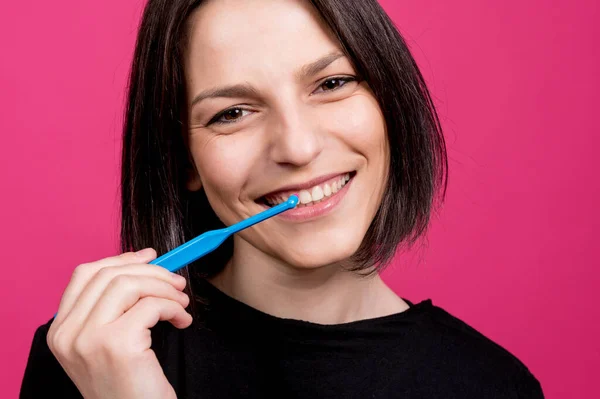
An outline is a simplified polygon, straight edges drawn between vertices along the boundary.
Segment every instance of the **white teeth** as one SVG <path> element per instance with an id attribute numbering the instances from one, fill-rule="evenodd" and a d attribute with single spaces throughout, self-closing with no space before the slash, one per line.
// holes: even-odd
<path id="1" fill-rule="evenodd" d="M 318 185 L 309 190 L 301 190 L 298 194 L 300 204 L 305 205 L 312 202 L 317 203 L 326 197 L 328 197 L 342 189 L 350 178 L 350 174 L 347 173 L 333 181 L 331 181 L 322 185 Z M 267 203 L 272 206 L 280 204 L 287 201 L 287 197 L 279 196 L 274 197 L 266 197 Z"/>
<path id="2" fill-rule="evenodd" d="M 299 199 L 301 204 L 306 204 L 312 202 L 312 198 L 310 193 L 306 190 L 301 190 L 299 193 Z"/>
<path id="3" fill-rule="evenodd" d="M 334 181 L 332 184 L 331 188 L 332 192 L 332 193 L 336 193 L 338 190 L 338 185 L 337 181 Z"/>
<path id="4" fill-rule="evenodd" d="M 313 201 L 317 201 L 321 200 L 324 196 L 323 189 L 319 186 L 315 186 L 312 190 L 311 196 Z"/>

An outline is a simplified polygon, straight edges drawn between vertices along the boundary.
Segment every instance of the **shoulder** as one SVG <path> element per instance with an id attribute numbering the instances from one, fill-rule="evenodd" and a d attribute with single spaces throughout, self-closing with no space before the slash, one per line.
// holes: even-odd
<path id="1" fill-rule="evenodd" d="M 415 305 L 416 308 L 422 307 L 422 315 L 417 324 L 415 341 L 417 341 L 423 356 L 427 356 L 434 362 L 431 366 L 436 367 L 454 378 L 463 379 L 471 386 L 481 389 L 482 394 L 491 395 L 487 390 L 495 389 L 507 393 L 501 397 L 520 398 L 543 398 L 540 384 L 523 362 L 507 350 L 465 322 L 427 300 Z M 485 397 L 497 397 L 495 396 L 481 396 Z"/>

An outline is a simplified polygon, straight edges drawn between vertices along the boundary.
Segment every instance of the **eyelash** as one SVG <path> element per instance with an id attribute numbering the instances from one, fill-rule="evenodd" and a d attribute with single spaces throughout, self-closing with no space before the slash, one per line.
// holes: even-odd
<path id="1" fill-rule="evenodd" d="M 224 110 L 215 115 L 206 125 L 207 126 L 214 124 L 218 124 L 221 125 L 235 123 L 241 118 L 230 121 L 221 121 L 220 119 L 224 116 L 229 112 L 238 110 L 243 112 L 246 111 L 251 111 L 247 109 L 239 106 L 235 106 Z M 327 93 L 335 91 L 340 89 L 348 83 L 354 81 L 359 80 L 355 77 L 351 76 L 335 76 L 333 77 L 329 77 L 322 81 L 318 87 L 319 88 L 327 82 L 332 81 L 338 81 L 344 83 L 334 89 L 324 90 L 320 93 Z"/>

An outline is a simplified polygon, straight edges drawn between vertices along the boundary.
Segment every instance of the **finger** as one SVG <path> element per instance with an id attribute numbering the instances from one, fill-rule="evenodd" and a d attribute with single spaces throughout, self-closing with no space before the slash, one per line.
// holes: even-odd
<path id="1" fill-rule="evenodd" d="M 184 308 L 189 304 L 189 299 L 187 295 L 177 289 L 171 284 L 157 278 L 144 276 L 138 276 L 122 275 L 113 279 L 101 296 L 84 323 L 91 327 L 104 325 L 114 321 L 124 314 L 140 300 L 146 297 L 153 297 L 171 300 L 178 303 Z"/>
<path id="2" fill-rule="evenodd" d="M 63 321 L 64 327 L 71 327 L 80 329 L 91 311 L 109 284 L 115 279 L 122 275 L 135 276 L 146 276 L 161 280 L 171 285 L 177 290 L 183 290 L 186 284 L 185 278 L 176 274 L 172 273 L 160 266 L 143 264 L 130 265 L 107 267 L 100 270 L 83 289 L 79 297 L 68 314 Z"/>
<path id="3" fill-rule="evenodd" d="M 118 323 L 122 323 L 129 326 L 138 326 L 141 328 L 150 328 L 156 325 L 160 321 L 168 321 L 177 328 L 185 328 L 190 326 L 192 322 L 192 316 L 186 312 L 182 305 L 178 302 L 167 299 L 154 297 L 147 297 L 140 300 L 124 314 L 118 319 Z"/>
<path id="4" fill-rule="evenodd" d="M 79 265 L 74 271 L 70 281 L 63 294 L 60 302 L 56 319 L 63 319 L 69 312 L 84 288 L 88 283 L 96 274 L 100 270 L 107 267 L 112 267 L 138 263 L 145 263 L 150 261 L 156 257 L 155 249 L 147 248 L 137 252 L 127 252 L 117 256 L 109 257 L 93 262 Z"/>

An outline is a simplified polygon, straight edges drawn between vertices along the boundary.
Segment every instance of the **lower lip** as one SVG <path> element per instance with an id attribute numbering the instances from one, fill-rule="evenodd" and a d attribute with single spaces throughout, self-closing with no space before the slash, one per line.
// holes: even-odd
<path id="1" fill-rule="evenodd" d="M 277 218 L 279 218 L 290 221 L 305 221 L 314 219 L 325 215 L 331 212 L 341 201 L 345 195 L 354 179 L 354 175 L 339 191 L 332 195 L 323 199 L 319 202 L 313 205 L 297 207 L 284 212 L 278 215 Z M 266 208 L 270 208 L 267 205 L 262 205 Z"/>

